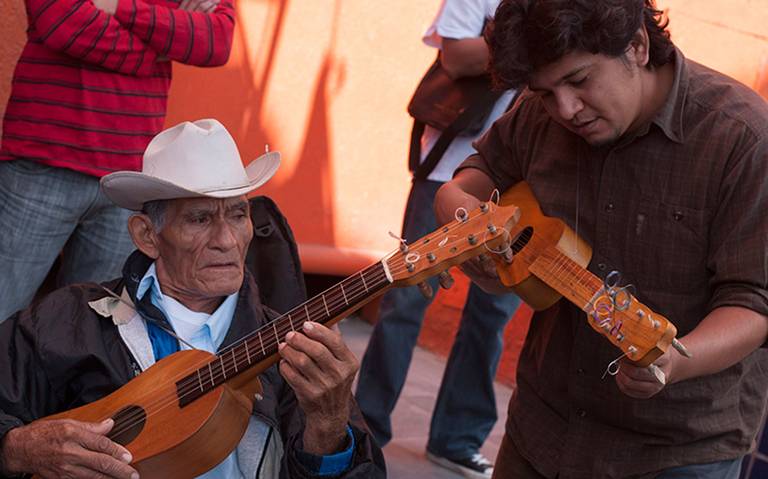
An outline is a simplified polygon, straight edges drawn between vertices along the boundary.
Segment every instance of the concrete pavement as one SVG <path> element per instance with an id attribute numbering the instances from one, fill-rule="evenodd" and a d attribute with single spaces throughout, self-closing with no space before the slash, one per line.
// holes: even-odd
<path id="1" fill-rule="evenodd" d="M 445 365 L 445 359 L 417 346 L 404 388 L 393 414 L 393 439 L 384 449 L 387 465 L 388 477 L 394 479 L 457 479 L 463 477 L 434 464 L 427 460 L 425 451 L 432 409 L 434 405 Z M 493 461 L 498 450 L 503 433 L 503 426 L 506 415 L 507 404 L 512 392 L 510 388 L 497 383 L 496 388 L 497 411 L 499 418 L 481 451 L 489 460 Z M 345 339 L 351 350 L 361 359 L 372 329 L 371 325 L 353 316 L 340 322 L 340 328 Z"/>

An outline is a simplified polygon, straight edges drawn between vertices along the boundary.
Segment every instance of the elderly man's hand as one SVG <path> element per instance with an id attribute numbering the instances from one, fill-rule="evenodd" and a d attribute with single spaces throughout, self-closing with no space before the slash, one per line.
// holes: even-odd
<path id="1" fill-rule="evenodd" d="M 89 423 L 72 420 L 41 420 L 9 431 L 5 436 L 2 443 L 2 463 L 5 474 L 31 473 L 43 478 L 87 478 L 102 477 L 120 479 L 138 479 L 138 472 L 128 465 L 133 459 L 128 450 L 105 436 L 112 429 L 114 422 L 109 419 L 100 423 Z"/>
<path id="2" fill-rule="evenodd" d="M 359 366 L 358 361 L 343 341 L 340 333 L 317 323 L 306 322 L 301 331 L 288 333 L 285 342 L 280 344 L 280 372 L 294 391 L 299 404 L 306 416 L 306 423 L 303 439 L 305 452 L 323 456 L 343 449 L 347 436 L 346 430 L 349 419 L 349 407 L 351 396 L 351 385 Z"/>

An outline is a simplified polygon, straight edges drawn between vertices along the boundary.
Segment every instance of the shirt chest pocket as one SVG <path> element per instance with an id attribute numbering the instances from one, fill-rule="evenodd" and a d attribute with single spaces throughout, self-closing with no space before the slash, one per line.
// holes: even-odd
<path id="1" fill-rule="evenodd" d="M 706 266 L 707 261 L 709 210 L 696 208 L 662 202 L 656 199 L 646 198 L 639 201 L 637 209 L 630 212 L 625 233 L 625 244 L 628 248 L 627 255 L 632 258 L 635 265 L 634 272 L 638 286 L 675 292 L 693 291 L 705 286 L 708 278 Z"/>

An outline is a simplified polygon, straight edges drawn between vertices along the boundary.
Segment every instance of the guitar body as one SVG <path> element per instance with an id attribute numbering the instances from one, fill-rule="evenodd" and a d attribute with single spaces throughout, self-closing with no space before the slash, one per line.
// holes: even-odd
<path id="1" fill-rule="evenodd" d="M 675 339 L 677 330 L 669 320 L 641 303 L 633 295 L 617 285 L 606 286 L 605 281 L 586 269 L 592 254 L 591 248 L 560 220 L 545 216 L 527 183 L 521 181 L 501 196 L 501 205 L 516 205 L 521 211 L 519 221 L 510 228 L 513 256 L 512 262 L 508 263 L 497 254 L 494 259 L 501 282 L 512 289 L 535 310 L 546 309 L 564 297 L 585 312 L 588 324 L 626 354 L 627 359 L 642 367 L 648 366 L 665 351 L 670 344 L 688 356 L 687 350 Z"/>
<path id="2" fill-rule="evenodd" d="M 561 220 L 543 214 L 527 182 L 519 182 L 502 195 L 500 205 L 516 205 L 522 212 L 519 221 L 512 227 L 510 232 L 513 241 L 514 259 L 510 265 L 497 259 L 497 271 L 503 284 L 513 289 L 529 306 L 538 311 L 546 309 L 556 303 L 563 296 L 532 273 L 530 267 L 536 260 L 538 256 L 549 249 L 554 249 L 566 255 L 580 266 L 585 268 L 591 259 L 592 251 L 590 246 L 582 240 Z"/>
<path id="3" fill-rule="evenodd" d="M 142 479 L 179 478 L 191 478 L 206 472 L 227 457 L 239 442 L 247 427 L 252 410 L 252 398 L 226 384 L 221 385 L 183 407 L 179 407 L 176 388 L 176 380 L 216 357 L 212 354 L 198 350 L 179 351 L 163 359 L 110 395 L 84 406 L 45 418 L 50 419 L 73 419 L 81 421 L 98 422 L 111 417 L 116 421 L 109 437 L 127 448 L 133 456 L 132 466 L 137 469 Z"/>

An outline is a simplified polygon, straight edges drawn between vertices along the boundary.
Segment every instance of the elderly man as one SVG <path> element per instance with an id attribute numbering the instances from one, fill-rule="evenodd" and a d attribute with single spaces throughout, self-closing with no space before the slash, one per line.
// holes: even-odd
<path id="1" fill-rule="evenodd" d="M 122 278 L 102 285 L 86 284 L 64 287 L 0 325 L 0 476 L 32 473 L 42 477 L 95 477 L 136 478 L 130 442 L 125 448 L 107 437 L 115 423 L 110 419 L 100 423 L 37 419 L 93 402 L 118 388 L 158 360 L 181 349 L 200 349 L 215 353 L 268 322 L 269 311 L 259 300 L 258 288 L 244 266 L 247 248 L 253 234 L 246 194 L 268 180 L 279 166 L 279 155 L 270 152 L 243 168 L 233 139 L 215 119 L 180 124 L 155 136 L 144 154 L 143 172 L 116 172 L 101 181 L 105 193 L 118 205 L 142 212 L 129 218 L 128 229 L 138 250 L 126 261 Z M 350 478 L 385 477 L 383 458 L 362 424 L 352 419 L 351 383 L 357 368 L 356 360 L 337 333 L 317 323 L 306 323 L 280 340 L 280 367 L 271 367 L 261 377 L 263 392 L 257 396 L 245 435 L 233 452 L 201 478 L 297 478 L 327 476 Z"/>

